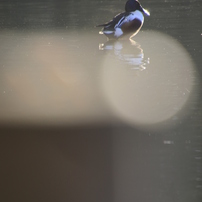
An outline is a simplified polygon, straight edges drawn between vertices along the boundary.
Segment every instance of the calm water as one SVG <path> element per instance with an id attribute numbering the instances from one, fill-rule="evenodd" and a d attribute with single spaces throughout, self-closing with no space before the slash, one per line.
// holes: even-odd
<path id="1" fill-rule="evenodd" d="M 151 16 L 146 18 L 142 30 L 131 40 L 126 38 L 112 43 L 108 41 L 105 36 L 99 34 L 99 28 L 94 28 L 96 24 L 104 23 L 123 10 L 125 1 L 120 1 L 38 1 L 0 1 L 0 134 L 1 183 L 3 188 L 0 198 L 4 201 L 105 201 L 123 202 L 141 201 L 168 202 L 202 202 L 202 137 L 201 70 L 202 38 L 201 11 L 202 3 L 198 0 L 187 1 L 183 0 L 149 1 L 141 1 L 142 5 L 151 12 Z"/>

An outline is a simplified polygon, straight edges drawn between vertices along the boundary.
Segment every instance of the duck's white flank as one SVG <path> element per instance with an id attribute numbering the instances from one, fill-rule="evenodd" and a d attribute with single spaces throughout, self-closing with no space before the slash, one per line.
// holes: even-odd
<path id="1" fill-rule="evenodd" d="M 120 29 L 122 28 L 115 28 L 114 36 L 116 37 L 120 37 L 123 33 L 124 32 Z"/>

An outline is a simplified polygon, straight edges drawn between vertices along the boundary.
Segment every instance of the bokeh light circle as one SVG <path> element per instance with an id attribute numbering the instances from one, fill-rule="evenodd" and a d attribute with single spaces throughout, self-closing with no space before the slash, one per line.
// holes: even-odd
<path id="1" fill-rule="evenodd" d="M 116 116 L 126 122 L 136 126 L 147 127 L 152 126 L 167 121 L 171 121 L 181 119 L 185 113 L 187 109 L 186 107 L 196 91 L 196 70 L 190 56 L 183 46 L 179 42 L 168 35 L 152 31 L 138 33 L 140 34 L 135 39 L 141 46 L 145 58 L 149 58 L 149 62 L 143 70 L 133 68 L 111 54 L 107 54 L 102 69 L 101 86 L 106 100 Z M 123 54 L 128 51 L 123 50 Z M 123 45 L 124 46 L 125 41 L 122 41 Z M 127 45 L 124 49 L 128 49 Z M 136 51 L 135 50 L 130 49 L 130 51 Z"/>

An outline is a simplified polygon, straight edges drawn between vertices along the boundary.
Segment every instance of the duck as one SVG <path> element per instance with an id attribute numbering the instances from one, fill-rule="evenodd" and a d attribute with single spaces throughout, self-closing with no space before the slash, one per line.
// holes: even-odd
<path id="1" fill-rule="evenodd" d="M 98 27 L 103 27 L 99 34 L 103 34 L 106 35 L 109 40 L 116 40 L 127 35 L 131 35 L 130 38 L 131 38 L 137 34 L 140 30 L 144 22 L 144 15 L 146 16 L 150 16 L 150 12 L 142 7 L 138 0 L 128 0 L 125 5 L 125 12 L 120 13 L 115 16 L 112 20 L 106 23 L 95 26 Z"/>

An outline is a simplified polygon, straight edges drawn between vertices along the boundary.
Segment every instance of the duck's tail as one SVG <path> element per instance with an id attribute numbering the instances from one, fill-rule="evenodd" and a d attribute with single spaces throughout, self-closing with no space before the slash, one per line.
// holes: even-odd
<path id="1" fill-rule="evenodd" d="M 104 24 L 99 24 L 101 25 L 97 25 L 94 27 L 104 27 L 106 25 Z"/>
<path id="2" fill-rule="evenodd" d="M 94 27 L 104 27 L 109 25 L 111 23 L 108 22 L 106 23 L 97 25 Z"/>

